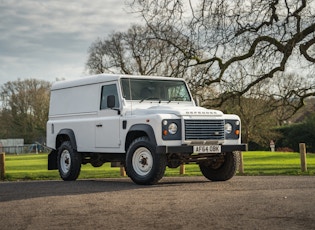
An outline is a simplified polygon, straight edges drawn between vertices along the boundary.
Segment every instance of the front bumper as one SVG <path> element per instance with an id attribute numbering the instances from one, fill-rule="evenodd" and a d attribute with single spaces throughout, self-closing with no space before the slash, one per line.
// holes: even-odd
<path id="1" fill-rule="evenodd" d="M 184 153 L 189 154 L 193 153 L 193 146 L 183 145 L 181 146 L 157 146 L 156 151 L 156 152 L 160 154 L 173 153 Z M 225 152 L 242 151 L 246 151 L 247 149 L 247 144 L 241 144 L 237 145 L 221 145 L 221 152 Z"/>

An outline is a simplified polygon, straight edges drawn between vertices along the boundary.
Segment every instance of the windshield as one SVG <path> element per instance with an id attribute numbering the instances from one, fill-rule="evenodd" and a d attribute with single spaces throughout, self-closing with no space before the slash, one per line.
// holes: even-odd
<path id="1" fill-rule="evenodd" d="M 169 101 L 167 102 L 176 101 L 191 101 L 191 99 L 185 83 L 182 81 L 173 80 L 143 79 L 139 79 L 121 78 L 121 82 L 123 97 L 127 100 L 140 100 L 140 102 L 146 100 Z"/>

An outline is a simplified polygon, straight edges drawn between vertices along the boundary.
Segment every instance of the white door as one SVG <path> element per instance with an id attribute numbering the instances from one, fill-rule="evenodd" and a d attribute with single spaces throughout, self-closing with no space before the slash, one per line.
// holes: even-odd
<path id="1" fill-rule="evenodd" d="M 98 114 L 98 117 L 95 122 L 95 128 L 96 132 L 95 144 L 96 148 L 118 148 L 120 145 L 120 133 L 121 125 L 119 112 L 120 104 L 117 91 L 117 84 L 115 83 L 103 84 L 101 88 L 100 102 L 100 106 Z M 107 98 L 110 94 L 115 96 L 115 108 L 112 109 L 107 107 Z"/>

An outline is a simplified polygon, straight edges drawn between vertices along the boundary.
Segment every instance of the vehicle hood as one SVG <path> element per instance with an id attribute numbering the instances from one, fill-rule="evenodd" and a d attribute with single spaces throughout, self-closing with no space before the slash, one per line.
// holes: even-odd
<path id="1" fill-rule="evenodd" d="M 158 106 L 143 107 L 139 107 L 133 108 L 130 112 L 134 115 L 142 115 L 163 114 L 173 114 L 179 116 L 222 116 L 223 114 L 222 112 L 218 110 L 208 109 L 202 107 L 192 106 L 184 106 L 164 105 L 156 105 Z"/>

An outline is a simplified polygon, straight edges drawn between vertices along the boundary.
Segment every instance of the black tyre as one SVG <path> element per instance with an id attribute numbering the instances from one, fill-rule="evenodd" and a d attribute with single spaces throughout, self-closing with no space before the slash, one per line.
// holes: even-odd
<path id="1" fill-rule="evenodd" d="M 59 173 L 61 178 L 65 181 L 69 181 L 76 180 L 78 177 L 80 173 L 81 167 L 81 156 L 76 150 L 75 151 L 71 145 L 70 141 L 67 141 L 62 143 L 58 150 L 58 154 L 57 161 Z"/>
<path id="2" fill-rule="evenodd" d="M 230 179 L 235 175 L 238 168 L 239 162 L 239 156 L 238 152 L 231 152 L 224 154 L 215 160 L 202 162 L 199 165 L 201 171 L 204 176 L 208 179 L 214 181 L 225 181 Z"/>
<path id="3" fill-rule="evenodd" d="M 149 185 L 156 184 L 164 175 L 166 167 L 166 155 L 162 154 L 156 154 L 155 149 L 155 145 L 152 144 L 147 137 L 141 137 L 134 140 L 129 147 L 127 152 L 126 159 L 126 172 L 128 176 L 132 179 L 134 183 L 142 185 Z"/>

